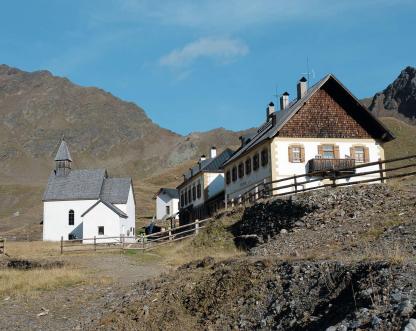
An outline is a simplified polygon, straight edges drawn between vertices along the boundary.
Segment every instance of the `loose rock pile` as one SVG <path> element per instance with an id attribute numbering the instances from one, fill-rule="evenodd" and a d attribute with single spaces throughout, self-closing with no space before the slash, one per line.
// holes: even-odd
<path id="1" fill-rule="evenodd" d="M 191 264 L 159 280 L 142 283 L 129 295 L 123 298 L 122 302 L 112 302 L 112 311 L 85 328 L 115 329 L 120 328 L 129 330 L 170 329 L 190 330 L 195 329 L 220 330 L 330 330 L 400 330 L 411 322 L 415 312 L 416 294 L 413 289 L 416 272 L 414 265 L 398 267 L 385 263 L 362 263 L 348 266 L 338 262 L 315 263 L 311 262 L 284 263 L 271 259 L 248 259 L 228 261 L 216 264 L 208 259 L 199 263 Z"/>
<path id="2" fill-rule="evenodd" d="M 337 247 L 361 251 L 370 241 L 382 238 L 385 231 L 392 231 L 391 227 L 397 224 L 403 227 L 416 226 L 416 219 L 414 213 L 416 202 L 415 197 L 401 192 L 385 185 L 369 185 L 316 191 L 291 197 L 287 199 L 276 199 L 257 204 L 246 210 L 241 221 L 235 225 L 234 233 L 238 236 L 252 234 L 257 235 L 260 243 L 265 243 L 252 249 L 251 254 L 262 255 L 286 255 L 301 256 L 305 250 L 316 248 Z M 391 246 L 394 242 L 394 237 L 385 235 L 386 243 Z M 414 253 L 413 249 L 409 246 L 409 254 Z M 390 226 L 385 228 L 386 223 Z"/>
<path id="3" fill-rule="evenodd" d="M 120 300 L 109 303 L 103 316 L 82 328 L 141 330 L 157 329 L 172 330 L 180 329 L 185 330 L 205 329 L 211 330 L 310 330 L 344 331 L 351 330 L 397 330 L 416 331 L 416 266 L 414 258 L 416 251 L 416 187 L 412 187 L 409 192 L 384 185 L 368 185 L 316 191 L 283 199 L 273 199 L 258 203 L 246 209 L 243 214 L 234 214 L 238 220 L 230 228 L 238 243 L 243 244 L 249 239 L 253 246 L 249 252 L 249 256 L 218 262 L 210 258 L 189 263 L 179 268 L 175 272 L 154 280 L 138 284 L 134 290 Z M 374 252 L 382 252 L 375 259 Z"/>

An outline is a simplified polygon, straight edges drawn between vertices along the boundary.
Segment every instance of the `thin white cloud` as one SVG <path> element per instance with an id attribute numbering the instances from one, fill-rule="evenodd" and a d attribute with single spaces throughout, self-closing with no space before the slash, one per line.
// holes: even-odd
<path id="1" fill-rule="evenodd" d="M 170 1 L 148 0 L 114 0 L 114 5 L 111 10 L 95 11 L 91 19 L 97 24 L 105 24 L 111 22 L 128 22 L 132 23 L 147 22 L 158 25 L 181 26 L 227 33 L 258 25 L 274 23 L 286 23 L 290 21 L 313 21 L 324 18 L 335 19 L 340 15 L 346 15 L 358 10 L 362 11 L 382 7 L 391 7 L 408 4 L 415 0 L 340 0 L 336 1 L 324 0 L 224 0 L 220 1 L 204 0 L 182 0 Z"/>
<path id="2" fill-rule="evenodd" d="M 239 57 L 245 56 L 249 52 L 249 48 L 242 40 L 227 38 L 201 38 L 184 46 L 184 47 L 176 49 L 164 56 L 159 61 L 160 65 L 175 68 L 182 68 L 187 67 L 199 59 L 211 59 L 220 63 L 227 63 L 232 61 Z"/>

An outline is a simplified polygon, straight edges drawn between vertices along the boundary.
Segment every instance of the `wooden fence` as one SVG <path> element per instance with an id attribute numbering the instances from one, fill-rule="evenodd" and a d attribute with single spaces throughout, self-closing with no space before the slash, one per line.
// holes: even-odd
<path id="1" fill-rule="evenodd" d="M 188 238 L 198 234 L 200 229 L 204 228 L 211 219 L 200 220 L 163 231 L 136 237 L 128 236 L 106 237 L 99 237 L 70 240 L 65 240 L 61 236 L 60 247 L 60 251 L 62 255 L 65 252 L 78 252 L 108 250 L 140 250 L 144 251 L 153 249 L 160 246 Z"/>
<path id="2" fill-rule="evenodd" d="M 3 254 L 5 254 L 5 250 L 6 240 L 5 238 L 0 238 L 0 255 Z"/>
<path id="3" fill-rule="evenodd" d="M 336 187 L 375 182 L 384 182 L 388 179 L 398 178 L 416 175 L 416 155 L 402 157 L 357 165 L 353 167 L 340 168 L 323 177 L 321 172 L 311 172 L 292 176 L 272 181 L 264 181 L 254 186 L 236 199 L 230 199 L 226 201 L 226 207 L 255 202 L 260 199 L 271 196 L 281 196 L 293 194 L 329 187 Z M 362 169 L 375 166 L 378 169 L 372 170 L 367 170 L 360 172 L 356 172 L 357 169 Z M 323 183 L 323 179 L 329 182 L 330 183 Z M 365 179 L 359 177 L 370 177 Z M 339 182 L 342 180 L 347 180 L 349 181 Z M 406 164 L 402 163 L 406 160 Z"/>
<path id="4" fill-rule="evenodd" d="M 384 182 L 388 179 L 399 178 L 416 175 L 416 155 L 409 156 L 362 164 L 347 168 L 338 168 L 337 170 L 323 176 L 321 172 L 317 173 L 311 172 L 272 181 L 263 181 L 244 193 L 236 199 L 226 201 L 225 207 L 249 203 L 253 203 L 260 199 L 272 196 L 278 196 L 289 195 L 329 187 L 337 187 L 376 182 Z M 188 238 L 197 234 L 202 227 L 203 229 L 212 218 L 203 219 L 191 223 L 152 234 L 135 237 L 122 236 L 114 237 L 99 237 L 70 240 L 65 240 L 61 239 L 60 253 L 92 250 L 97 251 L 105 249 L 115 249 L 120 250 L 133 249 L 145 251 L 167 244 Z M 373 170 L 364 170 L 369 167 L 373 167 Z M 357 172 L 358 169 L 365 169 L 361 172 Z M 317 185 L 310 186 L 313 182 Z"/>

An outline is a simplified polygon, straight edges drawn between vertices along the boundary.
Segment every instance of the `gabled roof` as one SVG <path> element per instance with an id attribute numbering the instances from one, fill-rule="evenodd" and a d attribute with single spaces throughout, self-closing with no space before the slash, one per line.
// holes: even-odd
<path id="1" fill-rule="evenodd" d="M 65 140 L 62 139 L 56 155 L 54 159 L 54 161 L 72 161 L 72 159 L 67 145 L 65 141 Z"/>
<path id="2" fill-rule="evenodd" d="M 389 141 L 395 138 L 393 134 L 376 118 L 372 115 L 368 109 L 364 107 L 342 83 L 332 74 L 328 74 L 310 88 L 301 99 L 297 99 L 290 103 L 288 107 L 284 110 L 279 111 L 273 114 L 274 118 L 260 126 L 256 134 L 229 159 L 224 164 L 224 165 L 238 158 L 256 146 L 271 138 L 275 137 L 284 126 L 302 107 L 314 94 L 326 84 L 330 84 L 344 92 L 344 93 L 349 100 L 361 113 L 362 117 L 374 125 L 373 136 L 384 141 Z"/>
<path id="3" fill-rule="evenodd" d="M 99 199 L 104 179 L 107 175 L 105 169 L 96 169 L 92 170 L 71 170 L 67 176 L 57 176 L 54 171 L 53 171 L 49 177 L 47 187 L 43 197 L 43 201 L 79 200 Z"/>
<path id="4" fill-rule="evenodd" d="M 114 204 L 123 204 L 127 203 L 127 202 L 132 181 L 131 178 L 105 178 L 103 184 L 101 191 L 100 197 L 104 200 Z"/>
<path id="5" fill-rule="evenodd" d="M 81 215 L 81 217 L 83 217 L 96 207 L 98 205 L 101 203 L 102 203 L 107 207 L 114 212 L 119 216 L 123 218 L 127 218 L 128 216 L 121 210 L 117 207 L 111 203 L 107 201 L 101 199 L 96 202 Z"/>
<path id="6" fill-rule="evenodd" d="M 127 203 L 130 189 L 132 182 L 131 178 L 108 178 L 107 173 L 105 169 L 96 169 L 92 170 L 71 170 L 67 176 L 57 176 L 53 170 L 49 177 L 47 187 L 43 197 L 43 201 L 87 200 L 95 200 L 99 199 L 104 200 L 112 204 L 123 204 Z"/>
<path id="7" fill-rule="evenodd" d="M 160 189 L 156 195 L 164 194 L 168 195 L 171 199 L 179 199 L 179 193 L 177 189 L 171 188 L 160 188 Z"/>
<path id="8" fill-rule="evenodd" d="M 222 172 L 221 168 L 224 163 L 232 156 L 234 152 L 230 149 L 226 148 L 221 154 L 214 158 L 210 159 L 206 159 L 200 162 L 184 174 L 186 180 L 188 180 L 200 173 L 203 172 Z"/>

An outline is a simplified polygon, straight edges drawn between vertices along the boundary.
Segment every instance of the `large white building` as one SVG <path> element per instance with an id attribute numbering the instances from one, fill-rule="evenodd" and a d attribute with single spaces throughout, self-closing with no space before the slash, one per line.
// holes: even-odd
<path id="1" fill-rule="evenodd" d="M 208 159 L 203 155 L 195 166 L 189 169 L 183 176 L 183 182 L 177 188 L 179 192 L 180 202 L 180 224 L 185 224 L 196 219 L 202 219 L 210 215 L 220 208 L 224 207 L 224 172 L 222 168 L 223 164 L 233 155 L 233 150 L 227 149 L 218 155 L 215 146 L 210 149 L 210 156 Z"/>
<path id="2" fill-rule="evenodd" d="M 72 159 L 66 142 L 62 140 L 55 158 L 55 168 L 49 177 L 48 182 L 43 198 L 43 241 L 60 241 L 62 236 L 64 240 L 77 239 L 87 242 L 96 237 L 98 242 L 117 242 L 121 236 L 128 237 L 135 237 L 135 201 L 132 182 L 131 178 L 110 178 L 105 169 L 91 169 L 75 170 L 71 169 Z M 132 242 L 135 239 L 127 239 Z M 108 237 L 118 237 L 112 239 Z"/>
<path id="3" fill-rule="evenodd" d="M 296 99 L 290 102 L 288 92 L 284 93 L 280 99 L 280 111 L 275 111 L 274 103 L 270 103 L 266 111 L 266 120 L 253 135 L 243 138 L 241 148 L 223 165 L 226 176 L 225 191 L 227 201 L 238 199 L 246 192 L 256 188 L 270 190 L 270 185 L 264 183 L 306 174 L 303 178 L 299 178 L 297 182 L 307 182 L 298 186 L 297 189 L 309 188 L 329 181 L 328 174 L 363 164 L 384 159 L 383 143 L 395 138 L 333 75 L 327 75 L 309 89 L 305 77 L 298 82 Z M 280 186 L 294 184 L 294 182 L 287 181 L 273 184 L 273 194 L 295 191 L 295 187 L 276 189 Z M 378 178 L 379 172 L 362 177 L 348 177 L 338 180 L 337 183 Z M 355 170 L 359 172 L 378 170 L 378 165 Z"/>

